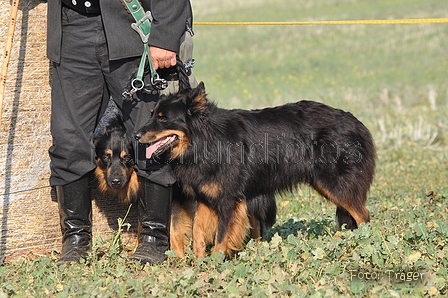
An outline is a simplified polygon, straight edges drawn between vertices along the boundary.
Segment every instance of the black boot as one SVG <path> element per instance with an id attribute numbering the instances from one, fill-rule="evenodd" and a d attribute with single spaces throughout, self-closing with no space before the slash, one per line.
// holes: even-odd
<path id="1" fill-rule="evenodd" d="M 56 264 L 60 265 L 64 263 L 77 262 L 86 258 L 91 247 L 92 227 L 91 198 L 90 175 L 87 175 L 76 181 L 63 186 L 56 186 L 56 190 L 58 203 L 62 236 L 62 249 L 60 258 Z"/>
<path id="2" fill-rule="evenodd" d="M 143 264 L 153 264 L 160 263 L 166 259 L 165 253 L 169 248 L 170 239 L 169 232 L 171 213 L 171 205 L 172 193 L 171 186 L 165 187 L 139 177 L 142 189 L 138 204 L 139 236 L 139 243 L 137 248 L 130 258 L 139 261 Z"/>

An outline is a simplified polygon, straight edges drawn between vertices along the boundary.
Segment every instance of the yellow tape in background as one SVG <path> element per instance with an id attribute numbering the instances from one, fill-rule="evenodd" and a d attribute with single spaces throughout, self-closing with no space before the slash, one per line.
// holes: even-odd
<path id="1" fill-rule="evenodd" d="M 254 21 L 256 22 L 235 22 L 197 21 L 192 24 L 196 25 L 219 26 L 250 26 L 283 25 L 360 25 L 371 25 L 404 24 L 427 24 L 448 23 L 448 18 L 424 18 L 420 19 L 399 19 L 369 20 L 347 20 L 325 21 L 294 21 L 272 22 Z"/>

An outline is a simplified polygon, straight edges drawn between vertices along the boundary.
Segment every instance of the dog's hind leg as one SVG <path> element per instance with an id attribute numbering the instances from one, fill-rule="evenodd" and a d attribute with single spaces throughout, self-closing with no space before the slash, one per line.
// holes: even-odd
<path id="1" fill-rule="evenodd" d="M 222 252 L 226 254 L 226 255 L 230 255 L 231 251 L 237 251 L 242 249 L 244 245 L 244 241 L 247 235 L 250 226 L 247 207 L 245 199 L 237 202 L 229 218 L 226 230 L 224 231 L 218 231 L 217 238 L 215 242 L 214 252 Z M 220 221 L 224 220 L 221 217 Z M 223 225 L 225 227 L 225 220 Z"/>
<path id="2" fill-rule="evenodd" d="M 367 192 L 365 191 L 360 191 L 353 183 L 351 187 L 346 186 L 343 190 L 338 192 L 338 194 L 326 187 L 320 181 L 316 181 L 315 188 L 319 193 L 330 201 L 337 205 L 337 209 L 336 214 L 340 228 L 345 223 L 347 229 L 356 229 L 360 224 L 364 222 L 366 223 L 370 221 L 370 216 L 369 212 L 364 205 L 366 200 Z"/>
<path id="3" fill-rule="evenodd" d="M 261 222 L 253 214 L 249 213 L 250 229 L 250 237 L 253 239 L 259 239 L 262 237 L 263 233 L 263 227 Z"/>
<path id="4" fill-rule="evenodd" d="M 276 216 L 277 208 L 274 193 L 264 194 L 251 199 L 247 199 L 246 201 L 250 223 L 250 234 L 251 238 L 256 239 L 263 239 L 264 235 L 264 230 L 267 226 L 269 228 L 273 226 L 276 220 Z"/>
<path id="5" fill-rule="evenodd" d="M 196 257 L 201 258 L 205 257 L 206 248 L 207 244 L 212 243 L 214 239 L 218 229 L 218 217 L 216 213 L 206 205 L 202 203 L 198 203 L 193 225 L 193 250 Z"/>

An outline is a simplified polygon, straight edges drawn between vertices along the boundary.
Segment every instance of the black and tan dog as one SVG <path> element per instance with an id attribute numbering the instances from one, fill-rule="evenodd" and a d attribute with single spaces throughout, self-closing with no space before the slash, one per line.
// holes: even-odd
<path id="1" fill-rule="evenodd" d="M 123 124 L 120 118 L 117 117 L 112 119 L 96 136 L 94 140 L 96 151 L 96 157 L 97 167 L 95 171 L 95 177 L 98 183 L 98 190 L 101 192 L 117 198 L 120 202 L 128 204 L 137 202 L 139 191 L 139 181 L 134 166 L 134 152 L 132 147 L 126 136 Z M 196 202 L 182 193 L 182 190 L 177 184 L 173 186 L 173 195 L 170 230 L 170 247 L 175 250 L 178 257 L 182 258 L 189 243 L 192 235 L 192 224 L 196 209 Z M 253 227 L 250 234 L 254 238 L 262 238 L 264 227 L 270 227 L 275 223 L 276 211 L 275 200 L 273 196 L 261 196 L 253 200 L 253 203 L 249 207 L 251 215 L 251 223 Z M 214 233 L 214 231 L 205 229 L 210 233 Z"/>
<path id="2" fill-rule="evenodd" d="M 258 110 L 228 110 L 219 108 L 207 99 L 203 82 L 197 88 L 160 98 L 155 107 L 151 121 L 135 136 L 141 143 L 149 143 L 147 158 L 167 154 L 175 164 L 174 169 L 185 193 L 197 201 L 197 208 L 193 226 L 193 243 L 195 255 L 204 257 L 206 244 L 215 243 L 214 251 L 221 251 L 227 254 L 242 248 L 244 239 L 250 226 L 251 216 L 247 206 L 253 205 L 253 199 L 260 195 L 272 197 L 276 194 L 292 191 L 299 183 L 309 184 L 323 196 L 337 206 L 336 213 L 339 225 L 354 229 L 364 222 L 369 222 L 369 211 L 364 207 L 368 191 L 373 180 L 375 164 L 375 149 L 371 134 L 367 128 L 351 114 L 316 102 L 304 101 Z M 267 203 L 273 202 L 268 198 Z"/>
<path id="3" fill-rule="evenodd" d="M 116 198 L 121 202 L 127 204 L 136 203 L 138 199 L 140 188 L 139 179 L 134 168 L 134 151 L 132 146 L 126 136 L 124 125 L 118 116 L 109 121 L 107 125 L 103 127 L 94 139 L 97 166 L 94 173 L 97 181 L 99 191 Z M 185 199 L 184 201 L 179 187 L 175 187 L 173 194 L 173 198 L 172 211 L 170 225 L 170 244 L 172 247 L 181 248 L 176 251 L 178 257 L 183 257 L 190 240 L 192 232 L 192 224 L 194 213 L 194 201 Z"/>
<path id="4" fill-rule="evenodd" d="M 124 203 L 136 202 L 139 189 L 138 178 L 134 168 L 134 152 L 132 147 L 126 136 L 123 124 L 118 116 L 110 121 L 99 133 L 95 135 L 94 141 L 96 154 L 96 160 L 97 166 L 94 173 L 96 179 L 98 183 L 98 187 L 99 191 L 106 193 L 115 197 L 120 201 Z"/>

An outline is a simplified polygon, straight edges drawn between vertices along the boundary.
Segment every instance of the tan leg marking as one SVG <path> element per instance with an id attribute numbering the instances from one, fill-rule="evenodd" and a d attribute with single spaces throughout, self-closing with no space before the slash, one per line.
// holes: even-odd
<path id="1" fill-rule="evenodd" d="M 207 244 L 212 243 L 217 233 L 218 221 L 218 217 L 215 212 L 208 207 L 202 203 L 198 203 L 195 217 L 193 227 L 193 250 L 197 258 L 201 258 L 205 257 L 206 247 Z"/>
<path id="2" fill-rule="evenodd" d="M 247 208 L 246 202 L 243 200 L 238 202 L 234 210 L 231 218 L 229 224 L 228 229 L 223 238 L 221 243 L 216 242 L 213 252 L 218 252 L 220 251 L 228 255 L 233 251 L 237 251 L 242 249 L 244 245 L 244 241 L 247 235 L 247 233 L 250 227 Z"/>

